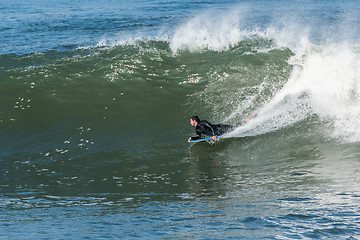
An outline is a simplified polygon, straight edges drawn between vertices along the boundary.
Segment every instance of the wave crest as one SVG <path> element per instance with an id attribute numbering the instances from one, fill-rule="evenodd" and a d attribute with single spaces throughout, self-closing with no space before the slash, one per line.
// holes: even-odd
<path id="1" fill-rule="evenodd" d="M 177 28 L 170 40 L 170 47 L 174 53 L 182 50 L 197 51 L 207 49 L 218 51 L 227 50 L 237 44 L 246 37 L 248 33 L 241 30 L 242 20 L 241 18 L 243 10 L 236 8 L 235 10 L 219 12 L 211 11 L 195 16 Z"/>

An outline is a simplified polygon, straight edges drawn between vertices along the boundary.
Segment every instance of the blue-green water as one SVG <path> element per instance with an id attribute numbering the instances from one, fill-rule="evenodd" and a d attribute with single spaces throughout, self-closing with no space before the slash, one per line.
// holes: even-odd
<path id="1" fill-rule="evenodd" d="M 360 65 L 359 22 L 360 4 L 356 1 L 168 1 L 119 1 L 111 0 L 89 1 L 50 1 L 0 1 L 0 238 L 5 239 L 341 239 L 357 239 L 360 232 L 360 190 L 359 186 L 360 156 Z M 197 115 L 214 123 L 234 124 L 255 113 L 257 117 L 224 136 L 222 141 L 189 145 L 186 140 L 195 133 L 189 122 L 190 116 Z"/>

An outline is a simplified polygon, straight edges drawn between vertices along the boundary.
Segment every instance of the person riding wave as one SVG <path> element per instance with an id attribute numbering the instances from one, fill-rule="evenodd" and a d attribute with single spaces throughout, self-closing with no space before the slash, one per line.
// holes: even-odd
<path id="1" fill-rule="evenodd" d="M 223 124 L 212 124 L 209 122 L 205 120 L 200 120 L 198 116 L 192 116 L 190 119 L 190 124 L 195 127 L 196 136 L 192 137 L 191 136 L 188 140 L 189 143 L 192 139 L 193 140 L 201 139 L 202 135 L 203 134 L 209 136 L 211 136 L 214 141 L 218 136 L 230 131 L 236 127 L 241 125 L 243 123 L 242 122 L 234 126 Z"/>

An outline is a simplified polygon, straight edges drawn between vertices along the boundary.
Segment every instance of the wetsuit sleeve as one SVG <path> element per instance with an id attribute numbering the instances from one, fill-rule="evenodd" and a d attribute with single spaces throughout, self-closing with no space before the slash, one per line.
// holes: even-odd
<path id="1" fill-rule="evenodd" d="M 196 136 L 195 137 L 191 137 L 191 140 L 194 140 L 201 139 L 201 129 L 198 127 L 196 127 L 195 132 L 196 132 Z"/>
<path id="2" fill-rule="evenodd" d="M 201 139 L 202 134 L 210 136 L 212 136 L 216 135 L 213 127 L 212 124 L 211 124 L 205 120 L 203 120 L 199 122 L 195 129 L 196 135 L 196 136 L 191 138 L 191 140 L 194 140 Z"/>

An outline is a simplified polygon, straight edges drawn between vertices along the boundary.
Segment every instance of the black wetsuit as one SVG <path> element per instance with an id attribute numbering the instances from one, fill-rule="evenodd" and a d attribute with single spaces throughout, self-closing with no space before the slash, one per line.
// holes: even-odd
<path id="1" fill-rule="evenodd" d="M 233 129 L 233 126 L 229 125 L 221 124 L 212 124 L 205 120 L 201 120 L 197 125 L 195 129 L 196 135 L 195 137 L 191 137 L 191 140 L 195 140 L 200 139 L 202 134 L 209 136 L 218 136 L 230 131 L 231 130 Z"/>

